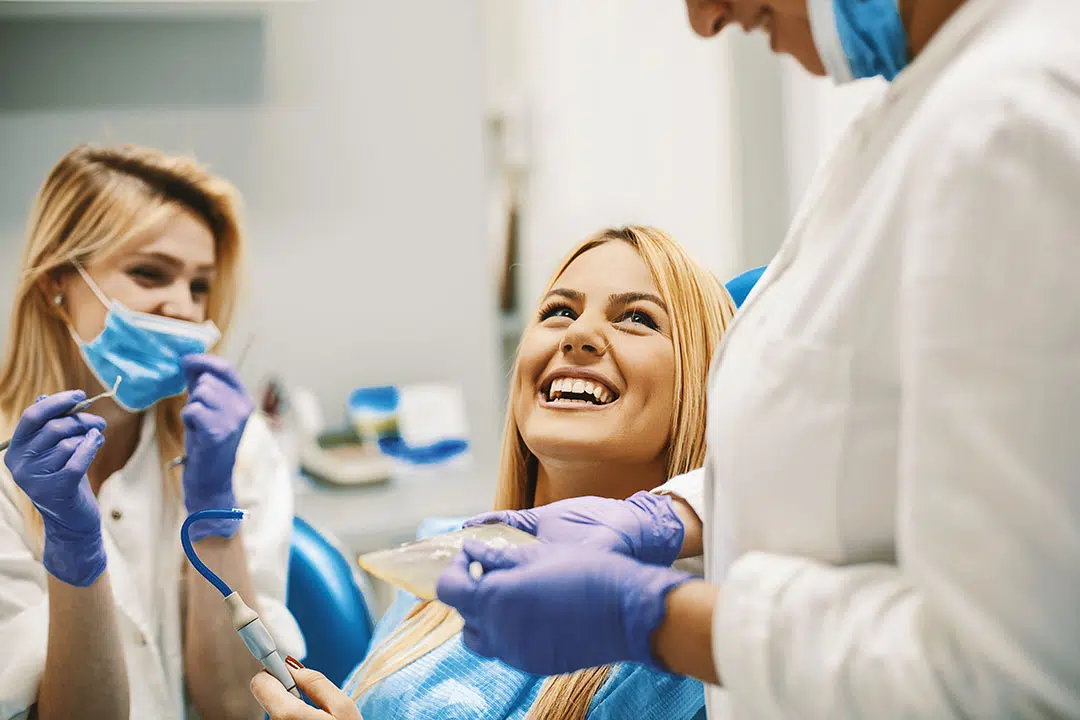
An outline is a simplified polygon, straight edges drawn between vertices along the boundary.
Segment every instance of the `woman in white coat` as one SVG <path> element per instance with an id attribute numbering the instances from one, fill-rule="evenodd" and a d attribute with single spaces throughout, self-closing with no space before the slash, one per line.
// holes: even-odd
<path id="1" fill-rule="evenodd" d="M 209 507 L 242 507 L 251 511 L 242 528 L 226 521 L 196 524 L 192 531 L 200 556 L 257 609 L 283 652 L 303 654 L 303 639 L 283 603 L 293 509 L 288 467 L 229 365 L 208 354 L 229 324 L 239 285 L 242 242 L 233 187 L 186 159 L 143 148 L 79 146 L 59 161 L 43 184 L 33 210 L 0 373 L 0 439 L 10 438 L 0 477 L 0 717 L 181 720 L 192 709 L 204 720 L 262 717 L 246 687 L 257 666 L 233 629 L 217 591 L 186 565 L 179 545 L 179 526 L 188 512 Z M 121 376 L 116 396 L 73 416 L 64 416 L 80 399 L 111 386 Z M 167 470 L 167 462 L 184 453 L 189 460 L 182 470 Z"/>
<path id="2" fill-rule="evenodd" d="M 882 99 L 857 120 L 815 182 L 780 251 L 736 318 L 710 376 L 707 480 L 679 479 L 666 489 L 679 497 L 663 513 L 647 517 L 615 502 L 580 499 L 535 511 L 536 518 L 501 515 L 552 542 L 503 553 L 471 546 L 442 578 L 438 595 L 464 615 L 467 646 L 532 672 L 555 673 L 613 661 L 637 660 L 708 681 L 713 714 L 725 695 L 739 718 L 1080 718 L 1080 205 L 1080 5 L 1073 0 L 899 0 L 758 0 L 687 0 L 694 29 L 709 37 L 731 22 L 767 30 L 775 50 L 792 53 L 807 69 L 842 79 L 880 74 L 893 81 Z M 683 521 L 676 542 L 691 553 L 701 528 L 703 517 L 708 581 L 699 581 L 607 551 L 582 549 L 582 541 L 634 555 L 657 539 L 657 524 Z"/>

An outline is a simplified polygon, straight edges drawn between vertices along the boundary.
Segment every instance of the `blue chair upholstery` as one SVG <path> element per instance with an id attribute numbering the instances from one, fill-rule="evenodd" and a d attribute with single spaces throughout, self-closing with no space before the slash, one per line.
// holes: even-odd
<path id="1" fill-rule="evenodd" d="M 726 283 L 726 287 L 734 302 L 737 308 L 741 307 L 746 298 L 761 276 L 765 269 L 765 265 L 742 273 Z"/>
<path id="2" fill-rule="evenodd" d="M 293 521 L 293 533 L 290 551 L 286 598 L 287 607 L 295 618 L 305 638 L 308 653 L 303 659 L 304 664 L 323 673 L 332 682 L 340 686 L 365 656 L 373 634 L 373 622 L 364 596 L 356 581 L 350 564 L 334 546 L 305 521 L 298 517 Z"/>

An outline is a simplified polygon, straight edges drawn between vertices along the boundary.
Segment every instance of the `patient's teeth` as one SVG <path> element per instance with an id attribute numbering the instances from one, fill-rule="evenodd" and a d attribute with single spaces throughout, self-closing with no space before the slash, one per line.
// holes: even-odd
<path id="1" fill-rule="evenodd" d="M 602 397 L 604 393 L 604 388 L 601 386 L 593 386 L 589 391 L 595 397 L 598 402 L 602 402 Z"/>
<path id="2" fill-rule="evenodd" d="M 585 381 L 581 380 L 575 380 L 573 386 L 572 392 L 576 394 L 580 394 L 584 393 L 585 387 Z"/>
<path id="3" fill-rule="evenodd" d="M 586 394 L 593 394 L 594 388 L 594 384 L 588 380 L 584 382 L 583 392 Z"/>

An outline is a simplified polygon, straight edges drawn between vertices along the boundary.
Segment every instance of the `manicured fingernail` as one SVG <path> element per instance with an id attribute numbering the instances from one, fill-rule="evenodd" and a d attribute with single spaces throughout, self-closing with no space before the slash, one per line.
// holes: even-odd
<path id="1" fill-rule="evenodd" d="M 304 665 L 290 655 L 285 659 L 287 665 L 295 669 L 304 669 Z"/>

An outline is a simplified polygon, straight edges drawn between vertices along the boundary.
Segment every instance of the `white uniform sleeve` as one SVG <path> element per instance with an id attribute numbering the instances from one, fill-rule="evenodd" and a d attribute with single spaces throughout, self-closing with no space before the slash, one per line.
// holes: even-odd
<path id="1" fill-rule="evenodd" d="M 672 495 L 682 499 L 692 508 L 699 518 L 704 518 L 705 492 L 704 486 L 705 472 L 704 468 L 699 468 L 670 479 L 667 483 L 653 490 L 652 493 Z"/>
<path id="2" fill-rule="evenodd" d="M 263 417 L 257 413 L 250 418 L 238 452 L 237 466 L 234 475 L 234 491 L 240 506 L 250 512 L 243 525 L 244 545 L 261 618 L 282 653 L 302 658 L 306 655 L 304 640 L 298 625 L 285 605 L 285 595 L 294 510 L 293 482 L 285 460 Z"/>
<path id="3" fill-rule="evenodd" d="M 663 485 L 653 490 L 652 493 L 670 495 L 680 498 L 686 502 L 700 519 L 704 519 L 704 503 L 705 493 L 704 484 L 705 472 L 704 468 L 698 468 L 673 478 Z M 692 556 L 675 561 L 673 567 L 700 577 L 706 575 L 703 556 Z"/>
<path id="4" fill-rule="evenodd" d="M 46 574 L 43 565 L 31 549 L 33 545 L 22 515 L 13 499 L 21 493 L 4 470 L 0 469 L 0 637 L 3 650 L 0 654 L 0 719 L 23 718 L 35 703 L 45 663 L 48 633 L 48 602 Z"/>
<path id="5" fill-rule="evenodd" d="M 1045 78 L 1013 87 L 1008 106 L 972 109 L 922 154 L 918 177 L 906 177 L 896 225 L 905 249 L 902 290 L 902 384 L 898 469 L 897 565 L 834 567 L 792 557 L 752 553 L 737 559 L 723 585 L 713 621 L 715 662 L 738 716 L 760 718 L 995 718 L 1076 717 L 1080 714 L 1080 209 L 1080 109 L 1075 90 L 1047 92 Z"/>

